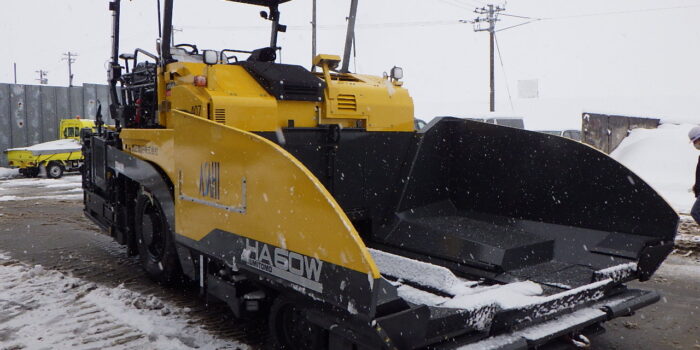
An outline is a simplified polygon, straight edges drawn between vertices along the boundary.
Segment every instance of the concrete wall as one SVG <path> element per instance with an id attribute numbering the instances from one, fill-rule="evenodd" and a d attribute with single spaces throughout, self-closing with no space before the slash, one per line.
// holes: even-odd
<path id="1" fill-rule="evenodd" d="M 582 142 L 586 143 L 608 154 L 615 150 L 632 129 L 641 128 L 653 129 L 658 127 L 660 123 L 660 119 L 623 116 L 591 113 L 582 113 Z"/>
<path id="2" fill-rule="evenodd" d="M 23 147 L 42 142 L 54 140 L 59 138 L 58 129 L 60 119 L 72 118 L 79 116 L 84 119 L 95 119 L 98 104 L 102 103 L 102 114 L 106 124 L 115 124 L 109 113 L 109 94 L 107 85 L 85 84 L 81 87 L 62 87 L 38 85 L 0 84 L 0 151 L 16 147 Z M 7 160 L 4 154 L 0 157 L 0 166 L 7 167 Z"/>

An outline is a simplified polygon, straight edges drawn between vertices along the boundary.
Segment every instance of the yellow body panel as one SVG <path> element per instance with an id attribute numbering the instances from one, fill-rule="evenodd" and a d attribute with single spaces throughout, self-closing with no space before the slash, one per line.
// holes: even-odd
<path id="1" fill-rule="evenodd" d="M 141 158 L 154 162 L 170 174 L 168 160 L 173 160 L 175 176 L 170 177 L 175 186 L 175 230 L 177 234 L 199 241 L 213 230 L 220 229 L 319 259 L 366 274 L 373 279 L 379 278 L 380 274 L 363 242 L 341 208 L 318 180 L 301 163 L 279 146 L 254 134 L 206 120 L 186 112 L 174 111 L 168 120 L 174 128 L 165 130 L 143 129 L 123 129 L 121 136 L 125 144 L 125 150 Z M 215 162 L 219 176 L 216 184 L 202 182 Z M 141 152 L 148 147 L 157 152 Z M 235 212 L 236 208 L 244 208 L 243 212 Z"/>
<path id="2" fill-rule="evenodd" d="M 54 154 L 34 155 L 30 150 L 8 150 L 6 153 L 9 166 L 13 168 L 25 168 L 36 167 L 40 165 L 44 165 L 50 161 L 64 161 L 62 162 L 77 160 L 81 160 L 84 158 L 81 151 L 74 152 L 52 153 Z"/>
<path id="3" fill-rule="evenodd" d="M 174 152 L 174 138 L 172 129 L 121 129 L 120 136 L 123 142 L 123 149 L 127 152 L 139 157 L 140 158 L 157 164 L 168 176 L 172 180 L 176 179 L 175 162 L 176 155 Z"/>
<path id="4" fill-rule="evenodd" d="M 164 96 L 168 108 L 161 108 L 160 120 L 162 125 L 171 128 L 169 121 L 171 110 L 186 111 L 204 118 L 247 131 L 274 131 L 288 126 L 291 119 L 296 127 L 314 127 L 320 124 L 338 124 L 344 127 L 361 127 L 371 131 L 414 131 L 414 119 L 413 102 L 407 90 L 401 87 L 401 83 L 393 82 L 385 78 L 352 74 L 318 73 L 319 78 L 326 81 L 325 100 L 316 102 L 302 101 L 281 101 L 271 95 L 240 65 L 221 64 L 208 66 L 202 63 L 177 62 L 166 65 L 164 82 L 159 82 L 159 88 Z M 207 86 L 194 86 L 195 76 L 206 77 Z"/>

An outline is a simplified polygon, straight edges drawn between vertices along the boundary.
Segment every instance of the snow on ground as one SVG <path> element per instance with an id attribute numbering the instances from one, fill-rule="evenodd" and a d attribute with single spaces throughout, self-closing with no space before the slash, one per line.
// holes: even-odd
<path id="1" fill-rule="evenodd" d="M 606 316 L 606 313 L 595 308 L 586 308 L 567 315 L 561 316 L 550 321 L 527 328 L 523 330 L 486 339 L 477 343 L 459 347 L 458 350 L 483 350 L 504 348 L 522 338 L 527 340 L 536 341 L 565 330 L 573 326 L 584 323 L 590 320 L 599 319 Z"/>
<path id="2" fill-rule="evenodd" d="M 677 246 L 698 247 L 700 247 L 700 236 L 691 234 L 679 233 L 678 233 L 675 240 Z"/>
<path id="3" fill-rule="evenodd" d="M 58 179 L 26 178 L 21 178 L 5 180 L 0 181 L 0 202 L 11 201 L 44 200 L 80 200 L 83 198 L 82 191 L 82 177 L 79 175 L 69 175 Z"/>
<path id="4" fill-rule="evenodd" d="M 684 213 L 689 213 L 695 199 L 691 191 L 695 178 L 695 170 L 700 152 L 693 147 L 687 136 L 689 130 L 696 125 L 688 124 L 663 124 L 657 129 L 634 129 L 610 156 L 633 171 L 662 195 L 677 212 Z"/>
<path id="5" fill-rule="evenodd" d="M 142 349 L 248 349 L 246 345 L 220 340 L 201 328 L 187 322 L 187 310 L 176 307 L 155 297 L 130 291 L 122 287 L 108 288 L 65 275 L 55 270 L 48 270 L 39 265 L 31 266 L 18 262 L 0 251 L 0 343 L 3 349 L 100 349 L 104 348 L 117 349 L 137 348 Z"/>
<path id="6" fill-rule="evenodd" d="M 0 179 L 4 179 L 17 177 L 21 174 L 19 174 L 19 169 L 13 169 L 0 167 Z"/>
<path id="7" fill-rule="evenodd" d="M 79 200 L 83 198 L 83 193 L 79 194 L 56 195 L 50 196 L 52 195 L 43 196 L 13 196 L 15 195 L 0 196 L 0 202 L 7 201 L 33 200 L 47 199 L 54 200 Z"/>

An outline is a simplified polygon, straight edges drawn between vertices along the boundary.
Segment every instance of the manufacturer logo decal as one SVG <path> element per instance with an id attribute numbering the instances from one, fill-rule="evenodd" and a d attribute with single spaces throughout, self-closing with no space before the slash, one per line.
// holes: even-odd
<path id="1" fill-rule="evenodd" d="M 125 147 L 127 151 L 134 153 L 146 154 L 151 155 L 158 155 L 159 148 L 157 146 L 149 145 L 127 144 Z"/>

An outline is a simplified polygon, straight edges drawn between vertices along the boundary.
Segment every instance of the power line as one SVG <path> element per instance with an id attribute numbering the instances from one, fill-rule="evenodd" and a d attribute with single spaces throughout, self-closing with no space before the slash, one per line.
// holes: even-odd
<path id="1" fill-rule="evenodd" d="M 463 9 L 470 9 L 468 6 L 457 2 L 458 1 L 452 0 L 438 0 L 446 4 Z"/>
<path id="2" fill-rule="evenodd" d="M 540 19 L 535 19 L 537 20 L 533 20 L 521 23 L 507 27 L 498 30 L 495 32 L 500 32 L 506 30 L 518 27 L 535 22 L 542 20 Z"/>
<path id="3" fill-rule="evenodd" d="M 502 13 L 501 15 L 506 16 L 518 18 L 525 19 L 538 20 L 542 20 L 542 18 L 536 18 L 525 16 L 510 14 L 506 13 Z"/>
<path id="4" fill-rule="evenodd" d="M 514 105 L 513 105 L 511 93 L 509 87 L 507 75 L 504 66 L 502 58 L 502 56 L 496 35 L 494 35 L 495 43 L 496 43 L 496 47 L 499 58 L 500 63 L 505 81 L 506 88 L 508 95 L 511 108 L 511 111 L 515 112 L 514 111 Z"/>
<path id="5" fill-rule="evenodd" d="M 455 25 L 460 24 L 460 20 L 436 20 L 432 21 L 422 21 L 400 22 L 370 23 L 357 23 L 355 28 L 364 29 L 375 29 L 392 28 L 415 27 L 432 26 Z M 180 26 L 180 28 L 195 30 L 257 30 L 266 29 L 269 27 L 257 26 L 191 26 Z M 317 29 L 326 30 L 335 30 L 346 29 L 346 25 L 337 24 L 339 25 L 317 25 Z M 299 30 L 308 31 L 308 26 L 291 26 L 286 27 L 288 31 L 293 30 Z"/>
<path id="6" fill-rule="evenodd" d="M 453 0 L 461 3 L 465 2 L 469 4 L 465 4 L 468 6 L 476 7 L 476 8 L 485 6 L 486 2 L 487 1 L 471 0 Z"/>
<path id="7" fill-rule="evenodd" d="M 686 6 L 664 7 L 658 8 L 654 8 L 634 10 L 618 11 L 605 12 L 593 13 L 574 15 L 554 17 L 550 17 L 542 18 L 542 20 L 556 20 L 589 17 L 597 16 L 618 15 L 631 14 L 638 13 L 660 11 L 679 9 L 695 8 L 700 7 L 700 5 L 688 5 Z"/>
<path id="8" fill-rule="evenodd" d="M 515 26 L 517 26 L 538 21 L 547 21 L 554 20 L 571 19 L 597 16 L 620 15 L 639 13 L 680 9 L 695 8 L 700 7 L 700 5 L 690 5 L 686 6 L 666 7 L 634 10 L 603 12 L 583 14 L 552 17 L 532 17 L 507 13 L 503 13 L 500 15 L 511 17 L 532 20 L 527 22 Z M 507 27 L 501 30 L 509 29 Z"/>
<path id="9" fill-rule="evenodd" d="M 467 4 L 473 8 L 485 7 L 486 3 L 485 1 L 472 1 L 470 0 L 465 2 L 469 3 Z M 460 0 L 455 0 L 458 1 Z"/>
<path id="10" fill-rule="evenodd" d="M 635 10 L 617 11 L 593 13 L 574 15 L 551 17 L 533 17 L 511 14 L 507 13 L 503 13 L 500 15 L 516 18 L 525 19 L 529 19 L 529 21 L 524 22 L 497 30 L 498 32 L 540 21 L 549 21 L 580 18 L 601 16 L 618 15 L 623 15 L 639 13 L 672 10 L 678 9 L 695 8 L 700 7 L 700 5 L 689 5 L 687 6 L 666 7 L 660 8 L 655 8 Z"/>

